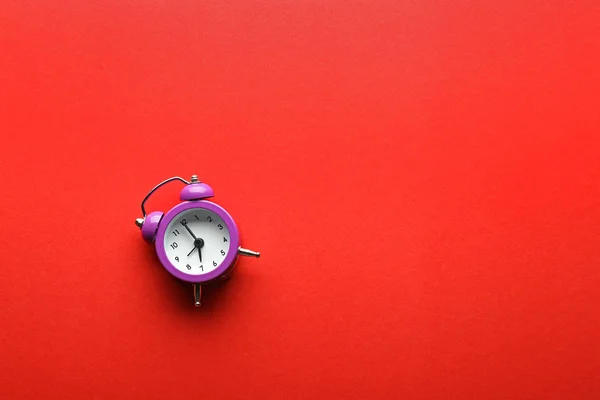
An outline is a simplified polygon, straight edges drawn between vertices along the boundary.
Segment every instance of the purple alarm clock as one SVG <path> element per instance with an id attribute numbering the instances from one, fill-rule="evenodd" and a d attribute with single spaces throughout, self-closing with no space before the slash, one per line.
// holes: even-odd
<path id="1" fill-rule="evenodd" d="M 222 207 L 205 199 L 215 196 L 213 189 L 208 185 L 199 181 L 195 174 L 189 182 L 180 177 L 172 177 L 156 185 L 144 198 L 141 205 L 143 218 L 136 219 L 136 225 L 140 228 L 143 239 L 150 243 L 154 242 L 158 258 L 166 270 L 180 280 L 192 283 L 194 288 L 195 306 L 201 306 L 201 286 L 227 278 L 236 262 L 238 255 L 259 257 L 260 253 L 241 248 L 238 229 L 230 214 Z M 165 214 L 156 210 L 146 215 L 145 203 L 156 190 L 165 184 L 177 180 L 186 184 L 180 194 L 181 202 Z"/>

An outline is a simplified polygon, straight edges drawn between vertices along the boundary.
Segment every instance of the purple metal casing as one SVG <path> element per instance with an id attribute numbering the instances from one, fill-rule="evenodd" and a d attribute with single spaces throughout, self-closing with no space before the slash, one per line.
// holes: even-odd
<path id="1" fill-rule="evenodd" d="M 166 213 L 163 218 L 156 234 L 155 247 L 159 260 L 167 271 L 177 278 L 184 281 L 194 283 L 205 283 L 218 278 L 230 270 L 237 259 L 239 244 L 239 233 L 235 222 L 226 210 L 217 204 L 204 200 L 197 201 L 186 201 L 176 206 Z M 202 208 L 213 212 L 223 219 L 230 232 L 230 243 L 228 253 L 223 262 L 216 267 L 216 269 L 208 273 L 200 275 L 193 275 L 187 274 L 177 269 L 168 259 L 164 246 L 164 239 L 167 227 L 174 218 L 182 212 L 194 208 Z"/>
<path id="2" fill-rule="evenodd" d="M 185 201 L 199 200 L 208 198 L 214 196 L 214 191 L 208 184 L 204 183 L 192 183 L 187 185 L 181 190 L 180 195 L 180 200 Z"/>
<path id="3" fill-rule="evenodd" d="M 141 228 L 141 233 L 144 240 L 150 243 L 154 241 L 158 227 L 162 217 L 163 217 L 163 213 L 159 211 L 155 211 L 148 214 L 145 218 Z"/>

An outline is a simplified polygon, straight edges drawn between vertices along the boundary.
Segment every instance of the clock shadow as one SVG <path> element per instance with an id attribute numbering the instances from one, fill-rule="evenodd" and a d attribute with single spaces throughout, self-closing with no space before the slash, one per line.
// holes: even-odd
<path id="1" fill-rule="evenodd" d="M 201 306 L 199 307 L 195 306 L 194 291 L 193 284 L 179 280 L 173 277 L 169 276 L 170 279 L 166 279 L 165 286 L 165 294 L 169 297 L 168 301 L 172 303 L 174 307 L 181 311 L 188 313 L 201 314 L 211 313 L 218 311 L 222 308 L 227 308 L 230 303 L 227 299 L 232 286 L 232 282 L 235 278 L 231 277 L 206 285 L 202 285 Z"/>

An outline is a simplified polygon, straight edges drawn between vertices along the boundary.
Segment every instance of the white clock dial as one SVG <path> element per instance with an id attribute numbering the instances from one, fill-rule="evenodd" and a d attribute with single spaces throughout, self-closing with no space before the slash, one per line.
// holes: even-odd
<path id="1" fill-rule="evenodd" d="M 194 208 L 183 211 L 172 220 L 167 227 L 163 245 L 168 259 L 179 271 L 192 275 L 201 275 L 212 271 L 220 265 L 228 254 L 230 245 L 230 232 L 223 220 L 214 212 L 201 208 Z"/>

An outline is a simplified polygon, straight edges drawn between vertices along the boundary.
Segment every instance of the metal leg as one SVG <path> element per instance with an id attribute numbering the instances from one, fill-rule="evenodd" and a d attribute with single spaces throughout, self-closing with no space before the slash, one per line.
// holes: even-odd
<path id="1" fill-rule="evenodd" d="M 261 253 L 250 250 L 239 247 L 238 252 L 239 255 L 253 257 L 259 258 Z"/>
<path id="2" fill-rule="evenodd" d="M 194 293 L 195 305 L 196 307 L 200 307 L 201 305 L 201 296 L 202 292 L 201 285 L 199 284 L 193 284 Z"/>

